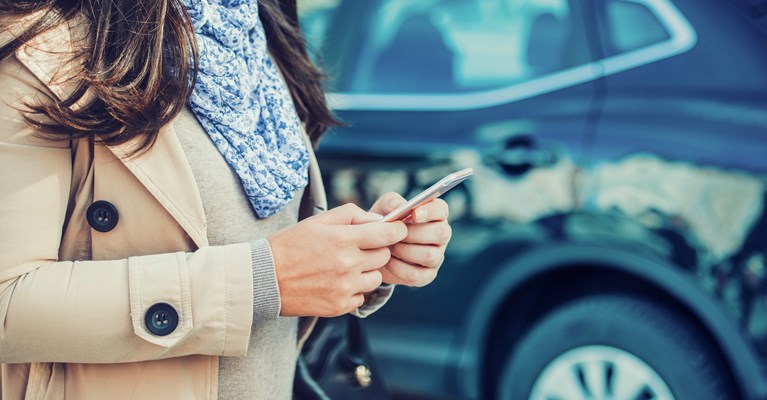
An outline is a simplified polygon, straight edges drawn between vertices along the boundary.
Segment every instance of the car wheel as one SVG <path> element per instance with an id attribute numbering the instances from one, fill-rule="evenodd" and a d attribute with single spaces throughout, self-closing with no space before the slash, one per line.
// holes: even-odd
<path id="1" fill-rule="evenodd" d="M 738 397 L 732 390 L 728 370 L 711 342 L 693 322 L 683 314 L 645 298 L 616 294 L 589 297 L 566 303 L 550 312 L 529 330 L 513 351 L 502 370 L 496 392 L 499 400 L 550 400 L 589 399 L 640 400 L 733 399 Z"/>

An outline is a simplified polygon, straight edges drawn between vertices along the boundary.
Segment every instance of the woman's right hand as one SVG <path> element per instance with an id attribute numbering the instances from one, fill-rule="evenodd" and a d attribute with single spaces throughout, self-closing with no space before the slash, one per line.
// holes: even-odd
<path id="1" fill-rule="evenodd" d="M 381 215 L 367 212 L 352 204 L 347 204 L 306 219 L 267 238 L 272 250 L 280 293 L 282 316 L 312 316 L 329 317 L 341 315 L 352 311 L 364 304 L 364 293 L 375 290 L 382 282 L 382 276 L 378 269 L 387 264 L 391 256 L 388 247 L 405 239 L 408 232 L 404 222 L 380 222 Z"/>

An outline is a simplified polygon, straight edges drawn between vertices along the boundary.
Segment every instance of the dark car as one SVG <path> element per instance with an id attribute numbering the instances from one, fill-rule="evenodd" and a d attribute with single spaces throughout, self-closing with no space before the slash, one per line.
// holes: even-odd
<path id="1" fill-rule="evenodd" d="M 303 26 L 332 79 L 331 105 L 350 126 L 328 133 L 320 148 L 321 163 L 334 204 L 352 201 L 367 207 L 378 195 L 391 190 L 411 196 L 449 172 L 472 166 L 477 174 L 444 197 L 451 205 L 453 237 L 438 279 L 425 288 L 399 287 L 388 305 L 365 322 L 384 380 L 395 393 L 442 399 L 767 399 L 767 197 L 767 0 L 307 0 L 301 2 Z"/>

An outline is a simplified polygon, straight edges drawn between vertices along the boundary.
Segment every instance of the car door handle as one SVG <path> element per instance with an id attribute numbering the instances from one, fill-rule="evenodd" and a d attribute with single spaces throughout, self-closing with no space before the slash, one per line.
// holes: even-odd
<path id="1" fill-rule="evenodd" d="M 545 167 L 553 165 L 557 163 L 559 158 L 557 152 L 550 149 L 524 148 L 515 148 L 505 149 L 497 153 L 494 158 L 497 163 L 503 166 L 514 167 L 526 166 L 535 167 Z"/>
<path id="2" fill-rule="evenodd" d="M 541 168 L 553 166 L 559 162 L 562 149 L 555 145 L 549 144 L 542 146 L 536 139 L 535 135 L 527 133 L 513 135 L 505 139 L 500 146 L 495 148 L 495 151 L 491 151 L 486 158 L 487 163 L 498 167 L 507 174 L 514 176 L 519 176 L 524 174 L 533 168 Z"/>
<path id="3" fill-rule="evenodd" d="M 515 146 L 513 147 L 504 149 L 491 154 L 487 161 L 490 165 L 494 164 L 506 173 L 512 176 L 519 176 L 523 175 L 534 168 L 541 168 L 553 166 L 560 160 L 560 152 L 550 148 L 539 148 L 523 146 Z"/>

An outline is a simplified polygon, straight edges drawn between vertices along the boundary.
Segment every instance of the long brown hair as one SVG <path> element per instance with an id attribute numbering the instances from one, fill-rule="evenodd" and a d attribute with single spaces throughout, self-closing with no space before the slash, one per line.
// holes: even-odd
<path id="1" fill-rule="evenodd" d="M 27 104 L 26 121 L 50 139 L 74 139 L 90 137 L 109 146 L 138 140 L 137 152 L 147 150 L 154 142 L 160 129 L 181 112 L 193 90 L 197 69 L 197 53 L 192 25 L 181 0 L 0 0 L 0 16 L 27 15 L 37 11 L 41 14 L 10 42 L 0 47 L 0 61 L 9 56 L 22 45 L 36 36 L 58 25 L 82 15 L 87 24 L 85 30 L 92 44 L 73 55 L 72 62 L 80 61 L 77 89 L 67 98 L 39 104 Z M 326 128 L 340 124 L 327 107 L 322 87 L 323 75 L 311 62 L 306 52 L 304 39 L 298 25 L 295 1 L 259 0 L 259 15 L 265 30 L 269 49 L 283 73 L 301 120 L 305 122 L 308 133 L 315 144 Z M 78 103 L 88 98 L 83 106 Z"/>

